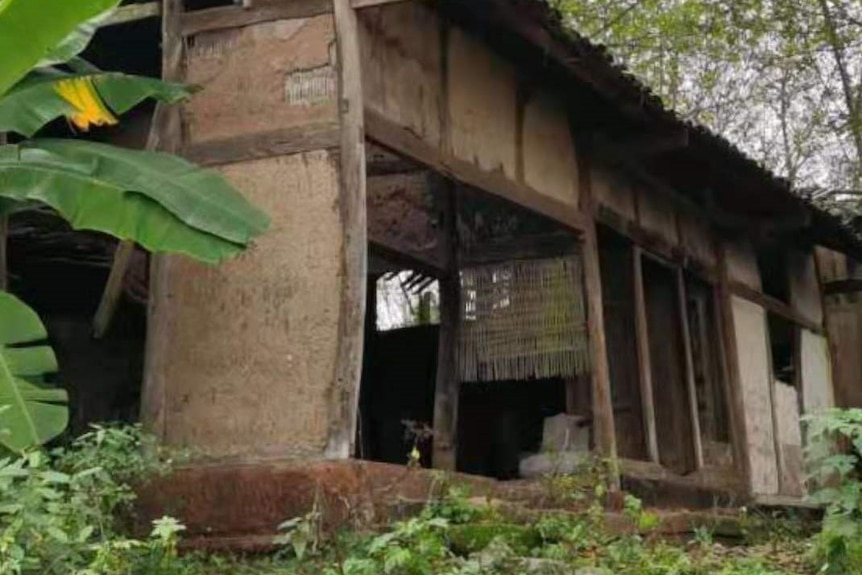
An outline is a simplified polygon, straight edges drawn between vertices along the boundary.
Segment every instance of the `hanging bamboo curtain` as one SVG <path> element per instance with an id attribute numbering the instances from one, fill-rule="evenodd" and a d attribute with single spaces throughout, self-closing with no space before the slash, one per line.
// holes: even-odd
<path id="1" fill-rule="evenodd" d="M 468 268 L 461 271 L 462 311 L 458 342 L 458 360 L 461 380 L 467 382 L 576 376 L 589 371 L 589 355 L 580 258 L 573 255 L 559 258 L 514 261 Z"/>

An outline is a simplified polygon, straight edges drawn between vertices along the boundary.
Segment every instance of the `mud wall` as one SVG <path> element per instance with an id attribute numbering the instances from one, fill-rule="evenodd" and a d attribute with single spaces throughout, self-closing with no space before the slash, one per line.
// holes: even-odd
<path id="1" fill-rule="evenodd" d="M 202 456 L 220 458 L 315 458 L 323 455 L 332 432 L 333 403 L 343 399 L 334 389 L 344 285 L 344 236 L 340 190 L 338 82 L 333 15 L 327 14 L 200 32 L 187 39 L 184 63 L 186 80 L 202 88 L 183 111 L 185 137 L 181 149 L 199 161 L 214 164 L 246 197 L 269 214 L 272 226 L 242 257 L 218 267 L 208 267 L 180 258 L 162 258 L 155 266 L 144 420 L 170 444 L 190 447 Z M 311 131 L 329 135 L 321 144 L 304 136 Z"/>

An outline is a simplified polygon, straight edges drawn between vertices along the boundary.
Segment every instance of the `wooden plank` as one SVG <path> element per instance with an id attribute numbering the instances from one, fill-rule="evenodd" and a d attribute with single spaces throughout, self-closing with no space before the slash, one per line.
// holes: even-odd
<path id="1" fill-rule="evenodd" d="M 287 1 L 273 0 L 256 0 L 250 7 L 238 6 L 229 6 L 184 13 L 181 17 L 181 36 L 189 36 L 204 32 L 229 28 L 243 27 L 248 25 L 272 21 L 312 17 L 333 12 L 333 0 L 291 0 Z"/>
<path id="2" fill-rule="evenodd" d="M 732 294 L 747 300 L 764 308 L 768 311 L 815 333 L 822 335 L 824 332 L 823 327 L 809 320 L 801 315 L 787 304 L 764 294 L 738 281 L 731 281 L 729 286 Z"/>
<path id="3" fill-rule="evenodd" d="M 443 152 L 427 143 L 410 131 L 370 109 L 365 110 L 365 125 L 367 137 L 382 145 L 416 160 L 441 173 L 468 185 L 498 196 L 511 202 L 536 212 L 578 232 L 583 232 L 589 225 L 588 218 L 570 206 L 553 198 L 541 194 L 529 187 L 511 180 L 498 173 L 484 171 L 472 163 L 459 159 L 448 153 Z"/>
<path id="4" fill-rule="evenodd" d="M 119 243 L 114 253 L 109 276 L 93 321 L 93 337 L 100 340 L 107 332 L 113 319 L 118 304 L 122 294 L 123 282 L 135 248 L 134 242 L 125 239 Z"/>
<path id="5" fill-rule="evenodd" d="M 725 247 L 721 241 L 715 241 L 719 268 L 718 283 L 714 292 L 714 307 L 716 311 L 720 360 L 731 425 L 730 433 L 734 465 L 739 475 L 744 478 L 747 492 L 751 494 L 751 469 L 748 448 L 748 436 L 744 421 L 744 402 L 739 365 L 739 357 L 734 328 L 731 296 Z"/>
<path id="6" fill-rule="evenodd" d="M 140 20 L 157 17 L 161 16 L 161 3 L 157 1 L 149 2 L 125 5 L 118 8 L 109 16 L 107 20 L 100 25 L 100 27 L 112 26 Z"/>
<path id="7" fill-rule="evenodd" d="M 440 321 L 438 347 L 438 356 L 434 402 L 434 431 L 432 460 L 434 468 L 454 471 L 457 467 L 457 430 L 460 381 L 459 382 L 456 350 L 461 311 L 457 224 L 457 192 L 455 187 L 449 183 L 442 190 L 444 205 L 443 222 L 447 272 L 439 281 L 440 299 Z"/>
<path id="8" fill-rule="evenodd" d="M 512 242 L 486 243 L 463 248 L 460 261 L 471 264 L 483 264 L 524 259 L 537 259 L 559 257 L 571 254 L 577 245 L 577 239 L 570 234 L 553 234 L 519 238 Z"/>
<path id="9" fill-rule="evenodd" d="M 773 440 L 775 452 L 775 458 L 778 471 L 777 477 L 778 493 L 784 493 L 785 489 L 784 484 L 784 478 L 782 472 L 785 466 L 784 461 L 779 434 L 779 422 L 778 403 L 776 399 L 776 394 L 775 387 L 777 383 L 774 372 L 774 361 L 772 353 L 772 334 L 769 328 L 769 323 L 767 314 L 763 315 L 764 332 L 767 339 L 767 344 L 766 349 L 767 355 L 769 398 L 773 428 Z"/>
<path id="10" fill-rule="evenodd" d="M 396 3 L 400 2 L 404 2 L 406 0 L 351 0 L 351 5 L 354 9 L 358 9 L 370 7 Z"/>
<path id="11" fill-rule="evenodd" d="M 633 259 L 634 273 L 635 316 L 638 369 L 647 450 L 650 461 L 659 463 L 659 450 L 657 438 L 651 361 L 650 357 L 643 278 L 642 249 L 635 245 Z"/>
<path id="12" fill-rule="evenodd" d="M 164 439 L 166 435 L 166 385 L 163 367 L 159 361 L 166 356 L 163 350 L 168 340 L 167 335 L 170 328 L 166 314 L 157 315 L 156 310 L 166 293 L 167 274 L 170 261 L 167 256 L 153 255 L 151 259 L 146 344 L 145 344 L 144 383 L 142 393 L 140 418 L 145 428 L 158 437 Z M 182 0 L 162 0 L 162 75 L 165 80 L 182 81 L 184 45 L 180 33 L 180 19 L 184 9 Z M 154 118 L 150 133 L 154 135 L 153 148 L 174 153 L 182 148 L 181 109 L 177 106 L 164 107 L 164 113 Z"/>
<path id="13" fill-rule="evenodd" d="M 617 448 L 606 340 L 603 313 L 603 296 L 596 227 L 594 219 L 589 218 L 583 236 L 583 253 L 584 279 L 586 296 L 588 328 L 592 368 L 591 372 L 593 423 L 593 434 L 595 446 L 600 455 L 609 460 L 611 467 L 609 479 L 611 490 L 615 492 L 619 490 L 620 482 L 617 458 Z M 591 173 L 589 162 L 584 152 L 578 155 L 578 175 L 580 195 L 583 210 L 588 214 L 592 212 Z"/>
<path id="14" fill-rule="evenodd" d="M 693 356 L 691 341 L 691 332 L 686 299 L 686 292 L 684 272 L 677 266 L 676 270 L 677 280 L 677 293 L 683 342 L 686 383 L 689 401 L 691 424 L 696 465 L 698 469 L 702 469 L 704 465 L 703 449 L 697 398 Z"/>
<path id="15" fill-rule="evenodd" d="M 362 372 L 367 276 L 366 164 L 363 110 L 363 98 L 357 16 L 347 0 L 334 0 L 334 13 L 338 61 L 339 91 L 339 118 L 341 126 L 339 182 L 340 186 L 339 208 L 343 229 L 343 242 L 341 268 L 343 282 L 341 294 L 335 374 L 331 399 L 330 427 L 325 455 L 329 457 L 344 459 L 350 457 L 354 451 L 359 392 Z"/>
<path id="16" fill-rule="evenodd" d="M 205 166 L 212 166 L 282 155 L 287 155 L 321 149 L 337 148 L 340 144 L 340 127 L 334 123 L 321 123 L 276 130 L 255 134 L 245 135 L 190 145 L 185 148 L 183 154 L 186 159 Z"/>

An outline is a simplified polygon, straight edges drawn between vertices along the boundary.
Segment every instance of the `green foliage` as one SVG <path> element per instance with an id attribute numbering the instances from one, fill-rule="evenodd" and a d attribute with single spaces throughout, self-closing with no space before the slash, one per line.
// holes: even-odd
<path id="1" fill-rule="evenodd" d="M 862 409 L 833 409 L 819 415 L 806 418 L 808 442 L 806 454 L 810 470 L 811 500 L 826 507 L 826 513 L 815 551 L 823 572 L 836 575 L 848 575 L 862 572 Z"/>
<path id="2" fill-rule="evenodd" d="M 0 97 L 43 60 L 66 56 L 75 51 L 76 46 L 71 46 L 71 37 L 78 32 L 82 24 L 116 7 L 120 0 L 77 0 L 73 2 L 52 2 L 29 0 L 0 0 L 0 54 L 4 54 L 0 69 Z"/>
<path id="3" fill-rule="evenodd" d="M 155 521 L 151 538 L 144 540 L 131 539 L 123 535 L 118 521 L 135 497 L 129 481 L 141 481 L 168 468 L 169 461 L 137 427 L 124 428 L 97 428 L 77 440 L 67 449 L 57 449 L 49 454 L 38 451 L 0 460 L 0 573 L 15 575 L 55 575 L 74 573 L 81 575 L 168 575 L 176 559 L 176 537 L 183 527 L 169 517 Z"/>
<path id="4" fill-rule="evenodd" d="M 0 444 L 11 451 L 20 451 L 30 446 L 44 443 L 62 433 L 68 423 L 67 396 L 64 390 L 43 385 L 42 379 L 45 375 L 56 371 L 57 365 L 53 351 L 49 346 L 34 344 L 47 336 L 44 326 L 35 313 L 14 296 L 0 290 L 0 385 L 0 404 L 3 410 L 0 414 Z"/>

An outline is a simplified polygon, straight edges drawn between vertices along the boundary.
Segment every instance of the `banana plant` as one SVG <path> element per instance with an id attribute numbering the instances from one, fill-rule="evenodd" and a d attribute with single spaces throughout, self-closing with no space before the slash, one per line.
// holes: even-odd
<path id="1" fill-rule="evenodd" d="M 39 138 L 39 131 L 48 123 L 63 117 L 78 131 L 116 124 L 123 113 L 149 98 L 168 106 L 189 97 L 193 90 L 181 84 L 97 69 L 79 57 L 102 22 L 116 8 L 120 0 L 0 0 L 0 133 L 14 134 L 12 143 L 0 145 L 0 215 L 39 203 L 50 207 L 77 229 L 100 231 L 139 244 L 150 251 L 182 254 L 213 265 L 238 254 L 268 227 L 268 217 L 245 200 L 224 178 L 173 155 L 150 151 L 125 149 L 75 138 Z M 16 451 L 43 444 L 63 432 L 69 419 L 65 391 L 44 384 L 45 376 L 58 369 L 51 347 L 37 343 L 47 335 L 36 313 L 11 294 L 0 292 L 0 445 Z"/>

